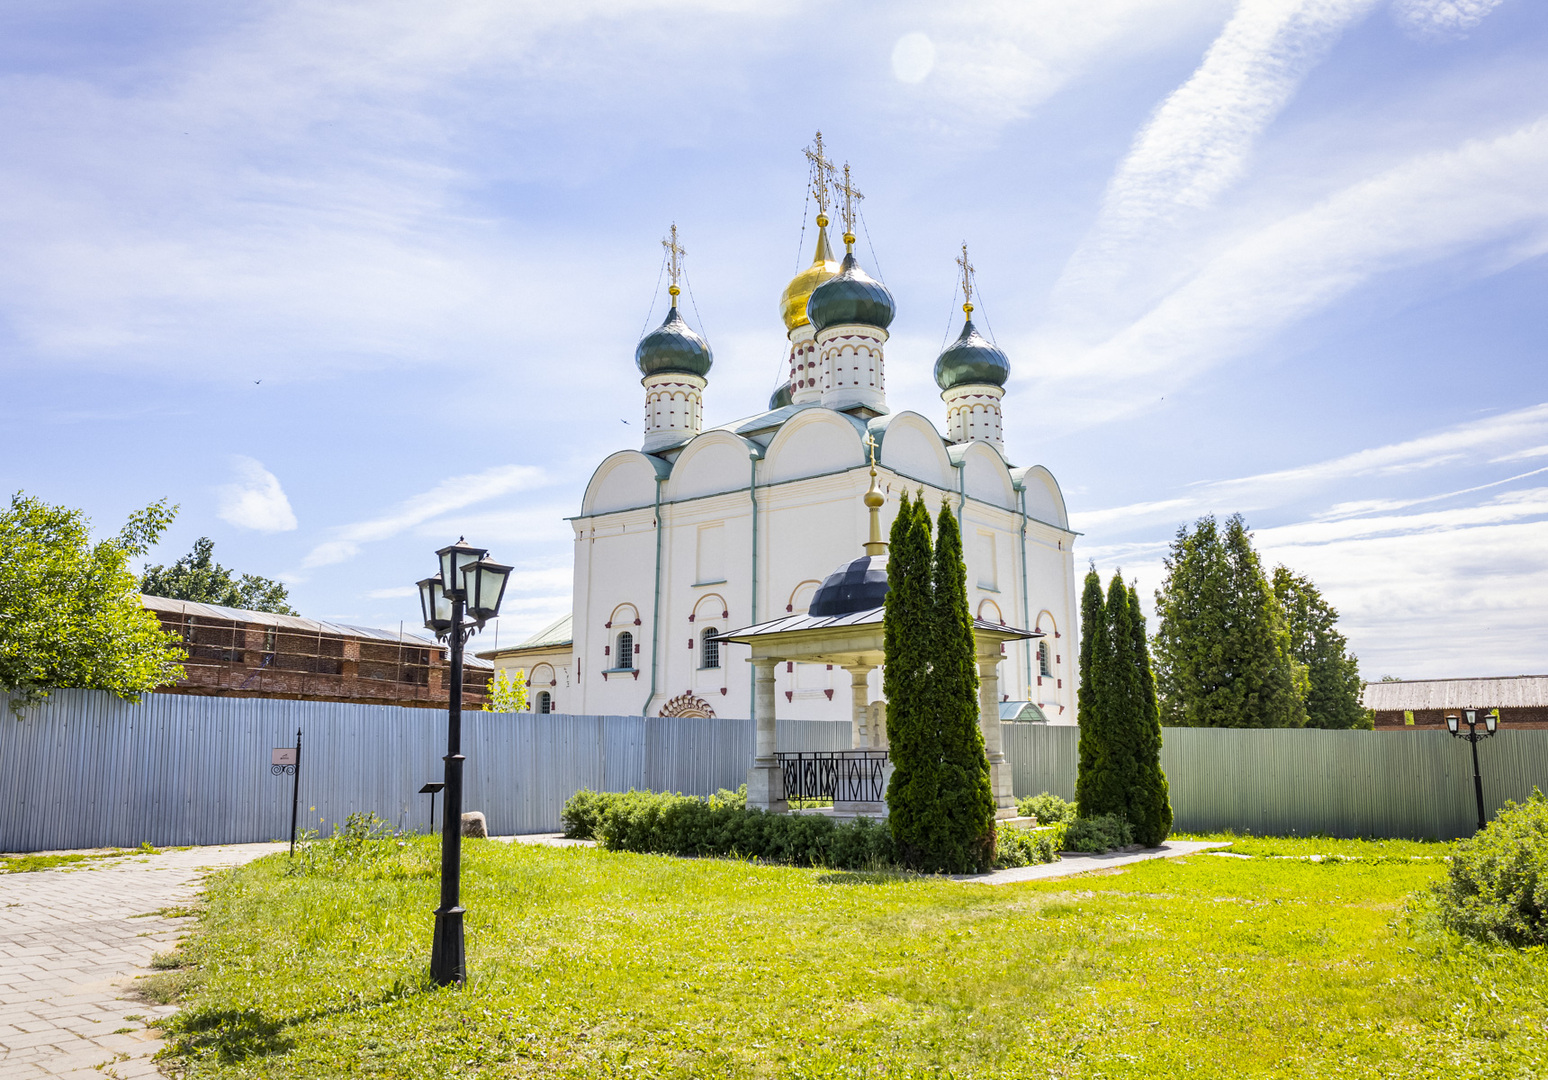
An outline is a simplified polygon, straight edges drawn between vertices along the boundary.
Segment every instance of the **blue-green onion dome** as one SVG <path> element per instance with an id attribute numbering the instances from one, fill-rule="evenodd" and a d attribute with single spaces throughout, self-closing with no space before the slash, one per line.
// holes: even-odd
<path id="1" fill-rule="evenodd" d="M 852 252 L 843 259 L 839 273 L 817 286 L 807 303 L 807 316 L 816 332 L 831 326 L 847 324 L 860 324 L 886 329 L 894 318 L 895 310 L 893 299 L 888 289 L 861 270 Z"/>
<path id="2" fill-rule="evenodd" d="M 769 410 L 775 410 L 790 405 L 792 401 L 792 392 L 791 383 L 787 380 L 776 389 L 769 400 Z"/>
<path id="3" fill-rule="evenodd" d="M 647 376 L 660 373 L 674 373 L 689 374 L 705 377 L 712 366 L 713 359 L 712 350 L 706 341 L 691 329 L 681 317 L 674 303 L 662 325 L 645 336 L 636 348 L 636 362 L 641 374 Z"/>
<path id="4" fill-rule="evenodd" d="M 1009 375 L 1009 360 L 1004 352 L 980 335 L 969 317 L 959 338 L 940 354 L 935 366 L 935 380 L 943 391 L 960 385 L 985 384 L 1003 387 Z"/>

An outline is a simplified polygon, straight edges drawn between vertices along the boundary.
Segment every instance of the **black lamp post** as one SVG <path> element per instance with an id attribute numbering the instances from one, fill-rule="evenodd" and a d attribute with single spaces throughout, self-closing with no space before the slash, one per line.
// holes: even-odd
<path id="1" fill-rule="evenodd" d="M 1473 773 L 1479 831 L 1485 830 L 1487 824 L 1476 745 L 1479 741 L 1496 733 L 1498 719 L 1496 710 L 1485 711 L 1484 719 L 1485 731 L 1477 731 L 1478 720 L 1477 709 L 1465 709 L 1460 717 L 1456 714 L 1447 714 L 1445 718 L 1451 736 L 1466 739 L 1471 745 L 1472 751 Z M 1468 729 L 1465 733 L 1459 730 L 1459 724 L 1465 721 Z"/>
<path id="2" fill-rule="evenodd" d="M 418 582 L 426 627 L 450 645 L 450 677 L 447 754 L 444 759 L 443 830 L 440 907 L 436 909 L 431 964 L 432 979 L 439 985 L 464 982 L 466 975 L 463 920 L 464 910 L 460 905 L 462 782 L 464 757 L 460 752 L 460 737 L 463 673 L 463 647 L 468 637 L 483 627 L 486 620 L 497 615 L 511 567 L 486 560 L 487 551 L 469 546 L 460 538 L 458 543 L 439 550 L 440 574 Z"/>

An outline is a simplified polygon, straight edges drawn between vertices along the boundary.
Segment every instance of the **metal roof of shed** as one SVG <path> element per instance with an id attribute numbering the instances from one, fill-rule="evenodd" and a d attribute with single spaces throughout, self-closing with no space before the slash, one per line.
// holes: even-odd
<path id="1" fill-rule="evenodd" d="M 1456 679 L 1411 680 L 1366 683 L 1363 697 L 1364 707 L 1377 711 L 1408 711 L 1465 708 L 1523 708 L 1548 706 L 1548 675 L 1525 675 L 1521 676 Z"/>

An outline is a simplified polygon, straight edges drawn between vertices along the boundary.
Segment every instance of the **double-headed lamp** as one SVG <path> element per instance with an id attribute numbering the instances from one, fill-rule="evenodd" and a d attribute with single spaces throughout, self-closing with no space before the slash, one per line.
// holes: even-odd
<path id="1" fill-rule="evenodd" d="M 487 554 L 487 550 L 467 545 L 463 537 L 457 543 L 438 550 L 436 554 L 440 562 L 442 586 L 450 594 L 461 593 L 464 587 L 464 571 L 466 567 L 479 561 Z"/>
<path id="2" fill-rule="evenodd" d="M 450 629 L 452 621 L 452 602 L 445 592 L 442 580 L 439 576 L 422 579 L 418 584 L 424 618 L 424 625 L 439 636 Z"/>
<path id="3" fill-rule="evenodd" d="M 512 567 L 494 562 L 486 558 L 482 558 L 463 567 L 464 589 L 469 615 L 480 624 L 497 615 Z"/>

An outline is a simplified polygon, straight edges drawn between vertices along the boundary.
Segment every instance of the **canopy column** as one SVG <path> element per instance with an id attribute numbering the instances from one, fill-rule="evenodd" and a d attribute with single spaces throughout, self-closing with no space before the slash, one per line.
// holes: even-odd
<path id="1" fill-rule="evenodd" d="M 852 726 L 851 747 L 855 749 L 870 749 L 878 747 L 877 733 L 871 730 L 869 702 L 869 676 L 874 667 L 870 665 L 856 665 L 844 667 L 851 674 L 852 690 Z"/>
<path id="2" fill-rule="evenodd" d="M 991 783 L 996 805 L 996 818 L 1016 817 L 1017 813 L 1012 780 L 1012 767 L 1004 756 L 999 708 L 1000 695 L 998 679 L 998 665 L 1001 659 L 1001 642 L 978 635 L 977 652 L 980 680 L 979 696 L 981 729 L 990 770 Z"/>
<path id="3" fill-rule="evenodd" d="M 754 658 L 755 680 L 754 709 L 755 733 L 754 759 L 747 778 L 747 806 L 783 813 L 788 810 L 780 766 L 775 756 L 777 745 L 775 670 L 778 660 L 771 658 Z"/>

